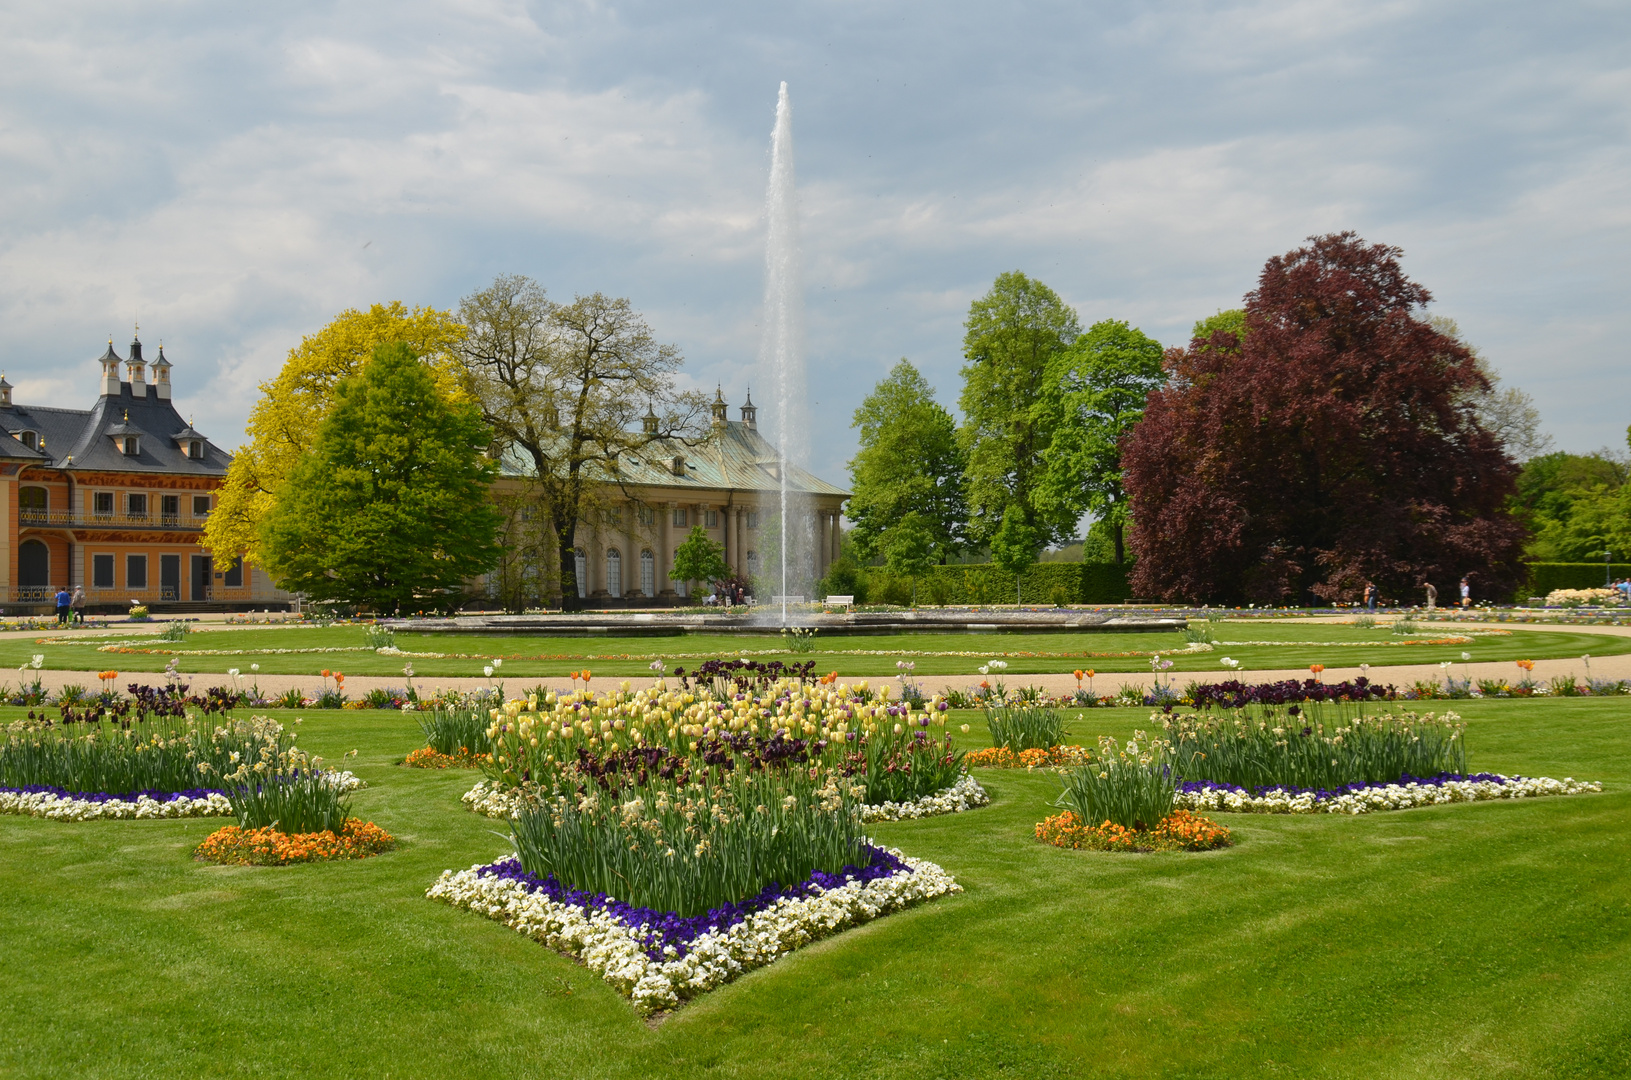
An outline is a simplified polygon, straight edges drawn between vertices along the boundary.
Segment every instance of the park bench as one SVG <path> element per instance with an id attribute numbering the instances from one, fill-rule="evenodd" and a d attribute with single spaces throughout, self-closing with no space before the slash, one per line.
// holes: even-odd
<path id="1" fill-rule="evenodd" d="M 830 595 L 824 598 L 823 603 L 823 607 L 850 607 L 854 606 L 854 595 Z"/>

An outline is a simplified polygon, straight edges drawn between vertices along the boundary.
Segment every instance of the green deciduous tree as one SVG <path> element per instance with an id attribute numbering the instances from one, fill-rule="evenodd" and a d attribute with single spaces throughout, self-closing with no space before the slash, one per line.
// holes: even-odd
<path id="1" fill-rule="evenodd" d="M 724 557 L 723 545 L 710 539 L 705 530 L 700 524 L 692 527 L 686 538 L 676 549 L 671 579 L 678 581 L 697 581 L 711 584 L 726 578 L 731 573 Z"/>
<path id="2" fill-rule="evenodd" d="M 260 548 L 266 568 L 281 586 L 317 599 L 353 603 L 388 613 L 439 605 L 496 562 L 499 514 L 486 495 L 494 469 L 483 453 L 490 436 L 473 406 L 454 404 L 437 386 L 432 371 L 406 344 L 380 345 L 360 373 L 337 383 L 332 407 L 318 427 L 310 449 L 301 455 L 278 489 L 273 506 L 260 525 Z"/>
<path id="3" fill-rule="evenodd" d="M 1038 486 L 1052 434 L 1048 414 L 1037 407 L 1046 385 L 1049 364 L 1075 341 L 1081 331 L 1076 314 L 1048 286 L 1017 271 L 999 275 L 989 293 L 973 302 L 965 325 L 963 389 L 958 403 L 966 419 L 958 434 L 966 456 L 966 495 L 970 506 L 969 539 L 992 545 L 993 558 L 1018 574 L 1033 561 L 1041 547 L 1073 534 L 1078 516 L 1038 501 Z"/>
<path id="4" fill-rule="evenodd" d="M 1125 560 L 1124 529 L 1127 521 L 1126 498 L 1122 483 L 1121 448 L 1124 440 L 1143 415 L 1147 394 L 1164 383 L 1162 345 L 1123 321 L 1107 320 L 1095 324 L 1070 347 L 1049 360 L 1042 396 L 1037 405 L 1042 424 L 1051 432 L 1038 482 L 1036 502 L 1054 517 L 1078 519 L 1085 510 L 1104 522 L 1111 532 L 1115 563 Z"/>
<path id="5" fill-rule="evenodd" d="M 901 359 L 854 413 L 853 426 L 859 429 L 860 450 L 850 464 L 852 495 L 844 510 L 854 525 L 849 537 L 861 558 L 871 558 L 890 546 L 885 533 L 912 514 L 929 538 L 933 555 L 941 560 L 961 547 L 968 507 L 962 493 L 964 460 L 952 415 L 935 401 L 933 389 L 909 360 Z"/>
<path id="6" fill-rule="evenodd" d="M 1631 499 L 1627 460 L 1608 449 L 1584 456 L 1557 451 L 1528 460 L 1518 478 L 1514 507 L 1533 533 L 1525 554 L 1538 561 L 1574 562 L 1595 560 L 1605 548 L 1622 556 L 1631 554 L 1631 514 L 1626 513 Z"/>
<path id="7" fill-rule="evenodd" d="M 913 602 L 915 603 L 917 581 L 933 569 L 935 544 L 930 525 L 921 513 L 910 512 L 888 531 L 885 553 L 886 563 L 892 573 L 908 578 L 913 582 Z"/>

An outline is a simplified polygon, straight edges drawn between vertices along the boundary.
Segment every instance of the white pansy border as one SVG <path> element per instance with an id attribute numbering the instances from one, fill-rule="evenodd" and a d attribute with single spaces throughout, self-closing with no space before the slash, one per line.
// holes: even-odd
<path id="1" fill-rule="evenodd" d="M 233 815 L 230 803 L 224 794 L 213 792 L 199 798 L 183 796 L 162 801 L 143 794 L 135 799 L 116 797 L 98 801 L 50 792 L 25 793 L 13 790 L 0 790 L 0 814 L 28 816 L 64 821 L 115 820 L 149 820 Z M 364 780 L 347 771 L 330 771 L 331 783 L 344 793 L 368 787 Z"/>
<path id="2" fill-rule="evenodd" d="M 872 822 L 916 819 L 945 814 L 960 813 L 990 803 L 990 796 L 971 775 L 964 773 L 953 785 L 913 801 L 862 805 L 862 822 Z M 460 798 L 467 810 L 495 819 L 513 819 L 528 805 L 526 797 L 514 789 L 506 790 L 493 781 L 481 780 Z"/>
<path id="3" fill-rule="evenodd" d="M 1175 808 L 1197 811 L 1298 814 L 1330 813 L 1354 815 L 1452 803 L 1572 795 L 1602 791 L 1602 783 L 1566 779 L 1512 777 L 1497 781 L 1446 781 L 1441 784 L 1391 784 L 1318 800 L 1312 792 L 1292 794 L 1278 788 L 1257 796 L 1241 791 L 1214 790 L 1202 792 L 1177 793 Z"/>
<path id="4" fill-rule="evenodd" d="M 912 801 L 862 805 L 861 818 L 863 822 L 907 820 L 962 812 L 986 805 L 990 802 L 989 794 L 970 774 L 964 773 L 953 785 Z"/>
<path id="5" fill-rule="evenodd" d="M 638 933 L 608 913 L 556 902 L 514 880 L 479 875 L 480 864 L 459 873 L 448 869 L 426 893 L 427 897 L 487 916 L 549 947 L 577 959 L 629 998 L 642 1015 L 668 1009 L 817 940 L 880 916 L 963 889 L 937 864 L 907 857 L 891 849 L 912 871 L 865 882 L 856 881 L 803 898 L 785 898 L 737 923 L 702 935 L 690 942 L 686 956 L 655 960 L 646 955 Z"/>

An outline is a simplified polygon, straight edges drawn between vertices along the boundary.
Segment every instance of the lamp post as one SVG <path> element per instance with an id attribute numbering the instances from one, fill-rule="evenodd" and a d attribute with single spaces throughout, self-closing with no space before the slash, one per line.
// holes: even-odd
<path id="1" fill-rule="evenodd" d="M 1611 560 L 1613 556 L 1613 552 L 1605 549 L 1601 553 L 1605 560 L 1605 588 L 1611 584 Z"/>

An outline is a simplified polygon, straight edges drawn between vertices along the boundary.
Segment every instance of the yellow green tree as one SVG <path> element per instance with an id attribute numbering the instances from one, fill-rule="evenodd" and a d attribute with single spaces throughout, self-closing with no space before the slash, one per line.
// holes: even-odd
<path id="1" fill-rule="evenodd" d="M 431 368 L 439 389 L 453 401 L 467 400 L 458 378 L 459 364 L 455 351 L 466 330 L 451 312 L 428 307 L 412 308 L 396 302 L 372 305 L 365 312 L 349 308 L 291 350 L 278 377 L 259 384 L 262 395 L 246 422 L 247 443 L 237 449 L 205 531 L 205 545 L 219 561 L 241 556 L 258 563 L 259 526 L 273 506 L 277 492 L 303 453 L 309 450 L 322 421 L 329 411 L 338 383 L 359 373 L 381 344 L 404 343 Z"/>

